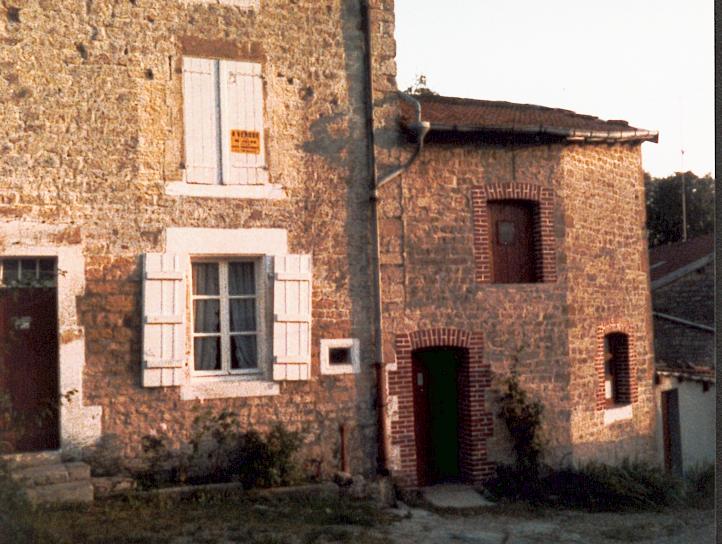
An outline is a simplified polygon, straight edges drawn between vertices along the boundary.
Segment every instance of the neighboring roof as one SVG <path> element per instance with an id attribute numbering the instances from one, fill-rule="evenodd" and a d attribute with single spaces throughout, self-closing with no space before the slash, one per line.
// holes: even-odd
<path id="1" fill-rule="evenodd" d="M 709 383 L 716 383 L 715 369 L 706 367 L 697 367 L 693 366 L 689 368 L 675 368 L 659 366 L 656 371 L 657 375 L 664 376 L 673 376 L 678 378 Z"/>
<path id="2" fill-rule="evenodd" d="M 679 242 L 656 247 L 649 250 L 650 275 L 653 289 L 670 283 L 686 274 L 704 266 L 713 260 L 714 254 L 714 234 L 707 234 L 683 242 Z"/>
<path id="3" fill-rule="evenodd" d="M 432 131 L 459 132 L 489 132 L 505 134 L 546 135 L 574 142 L 589 142 L 650 141 L 657 142 L 659 133 L 629 126 L 626 121 L 616 120 L 605 121 L 593 116 L 578 114 L 568 110 L 499 101 L 478 100 L 430 95 L 414 95 L 412 98 L 418 101 L 421 107 L 421 121 L 430 123 Z M 408 126 L 414 125 L 418 120 L 414 106 L 405 99 L 402 103 L 402 121 Z"/>

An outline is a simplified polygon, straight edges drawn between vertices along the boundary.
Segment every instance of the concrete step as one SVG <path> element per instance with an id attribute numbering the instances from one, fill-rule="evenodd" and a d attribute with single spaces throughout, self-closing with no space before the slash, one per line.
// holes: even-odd
<path id="1" fill-rule="evenodd" d="M 26 489 L 26 493 L 30 501 L 35 504 L 62 503 L 88 503 L 93 501 L 94 497 L 94 492 L 92 482 L 88 479 L 35 487 Z"/>
<path id="2" fill-rule="evenodd" d="M 0 461 L 5 462 L 10 470 L 18 469 L 41 465 L 49 465 L 61 463 L 61 455 L 59 451 L 45 451 L 41 452 L 20 453 L 12 454 L 8 454 L 0 456 Z"/>
<path id="3" fill-rule="evenodd" d="M 86 480 L 90 480 L 90 467 L 86 463 L 78 462 L 69 462 L 67 463 L 45 464 L 10 470 L 11 477 L 22 486 L 28 488 L 57 484 L 74 481 Z"/>

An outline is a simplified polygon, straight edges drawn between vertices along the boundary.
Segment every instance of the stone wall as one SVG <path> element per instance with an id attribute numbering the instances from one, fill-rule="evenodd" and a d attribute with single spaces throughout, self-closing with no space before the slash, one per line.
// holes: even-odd
<path id="1" fill-rule="evenodd" d="M 648 262 L 645 225 L 645 200 L 639 146 L 615 145 L 582 146 L 574 145 L 566 148 L 561 161 L 563 180 L 559 195 L 564 207 L 564 241 L 562 258 L 565 262 L 567 287 L 569 351 L 572 453 L 575 459 L 593 459 L 614 462 L 625 456 L 654 459 L 653 352 Z M 637 401 L 632 403 L 632 417 L 605 424 L 606 414 L 603 407 L 593 402 L 600 378 L 593 362 L 600 348 L 599 326 L 606 332 L 622 332 L 629 336 L 629 345 L 637 351 L 631 356 L 636 363 Z"/>
<path id="2" fill-rule="evenodd" d="M 544 426 L 549 462 L 585 459 L 593 447 L 599 449 L 601 460 L 614 460 L 609 452 L 632 456 L 653 454 L 652 352 L 644 221 L 644 200 L 638 146 L 503 145 L 470 140 L 449 144 L 438 138 L 431 141 L 409 171 L 381 191 L 382 273 L 384 309 L 384 359 L 400 362 L 389 366 L 390 391 L 391 465 L 402 480 L 414 482 L 412 456 L 413 417 L 409 417 L 410 393 L 398 385 L 411 378 L 400 364 L 409 354 L 394 349 L 393 335 L 402 335 L 447 328 L 483 335 L 483 363 L 491 369 L 491 386 L 484 389 L 485 409 L 494 419 L 479 418 L 486 463 L 510 462 L 509 439 L 497 415 L 496 399 L 502 379 L 513 369 L 519 372 L 522 386 L 545 405 Z M 488 192 L 496 198 L 525 196 L 548 208 L 544 248 L 553 247 L 553 256 L 544 255 L 542 282 L 530 284 L 493 284 L 487 274 L 480 274 L 479 254 L 486 252 L 488 243 L 475 218 L 484 212 L 477 196 Z M 636 352 L 638 392 L 631 420 L 605 425 L 603 411 L 597 411 L 597 328 L 623 317 L 630 323 Z"/>
<path id="3" fill-rule="evenodd" d="M 287 228 L 290 252 L 314 255 L 313 293 L 312 376 L 308 382 L 282 384 L 279 397 L 206 400 L 213 409 L 229 408 L 237 411 L 246 426 L 265 430 L 276 420 L 304 433 L 304 455 L 325 473 L 339 468 L 339 425 L 350 427 L 351 470 L 369 473 L 374 468 L 376 427 L 373 403 L 369 219 L 367 143 L 364 115 L 365 74 L 361 3 L 337 0 L 264 0 L 258 9 L 177 1 L 57 0 L 17 0 L 0 6 L 0 146 L 0 218 L 74 226 L 85 257 L 86 291 L 77 300 L 86 353 L 83 403 L 102 406 L 102 433 L 118 435 L 126 456 L 138 455 L 142 435 L 162 431 L 177 442 L 187 439 L 197 402 L 180 400 L 177 388 L 145 389 L 141 387 L 141 299 L 140 258 L 143 253 L 163 251 L 166 227 L 244 228 Z M 209 55 L 261 62 L 264 83 L 267 153 L 271 183 L 282 186 L 286 198 L 278 200 L 245 200 L 168 195 L 166 185 L 182 180 L 183 134 L 181 59 L 184 54 Z M 320 376 L 318 366 L 320 338 L 360 338 L 362 371 L 360 375 Z M 375 26 L 387 56 L 393 57 L 393 4 L 381 1 L 375 7 Z M 392 79 L 396 66 L 386 62 L 382 72 Z"/>

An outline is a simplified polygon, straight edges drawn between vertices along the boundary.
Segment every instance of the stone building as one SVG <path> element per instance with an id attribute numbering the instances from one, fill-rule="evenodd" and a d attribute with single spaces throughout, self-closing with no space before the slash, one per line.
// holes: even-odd
<path id="1" fill-rule="evenodd" d="M 141 436 L 162 433 L 177 445 L 188 439 L 197 407 L 235 411 L 245 427 L 265 431 L 276 421 L 303 434 L 306 469 L 324 477 L 339 469 L 368 474 L 386 466 L 401 484 L 414 485 L 458 477 L 477 483 L 509 455 L 506 436 L 495 418 L 494 384 L 515 366 L 525 387 L 545 404 L 551 460 L 604 459 L 654 454 L 652 351 L 640 144 L 657 136 L 622 123 L 538 107 L 431 97 L 416 102 L 396 92 L 393 1 L 275 0 L 54 1 L 19 0 L 3 3 L 0 50 L 0 242 L 3 286 L 0 325 L 6 337 L 1 380 L 18 412 L 35 413 L 43 403 L 62 404 L 36 431 L 22 430 L 4 437 L 14 450 L 58 450 L 71 457 L 105 436 L 113 436 L 127 459 L 139 456 Z M 441 402 L 451 419 L 438 420 Z M 438 436 L 439 423 L 452 433 Z M 523 252 L 512 247 L 523 238 Z"/>

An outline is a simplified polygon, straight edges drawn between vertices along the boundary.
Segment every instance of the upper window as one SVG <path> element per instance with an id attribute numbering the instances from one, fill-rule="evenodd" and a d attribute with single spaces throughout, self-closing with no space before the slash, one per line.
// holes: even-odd
<path id="1" fill-rule="evenodd" d="M 238 185 L 263 184 L 269 180 L 265 160 L 263 86 L 261 76 L 261 65 L 257 63 L 189 57 L 183 57 L 184 122 L 185 130 L 185 182 L 192 183 L 218 185 Z"/>
<path id="2" fill-rule="evenodd" d="M 55 259 L 51 258 L 10 258 L 6 259 L 0 259 L 0 288 L 7 287 L 54 287 L 56 280 Z"/>
<path id="3" fill-rule="evenodd" d="M 259 321 L 256 261 L 221 260 L 217 261 L 192 262 L 193 366 L 195 373 L 201 375 L 259 373 Z"/>
<path id="4" fill-rule="evenodd" d="M 631 402 L 630 394 L 629 345 L 628 338 L 626 334 L 616 332 L 605 335 L 604 340 L 604 395 L 605 405 L 609 407 L 621 404 L 626 404 Z"/>
<path id="5" fill-rule="evenodd" d="M 488 202 L 489 223 L 491 230 L 490 240 L 492 261 L 491 266 L 493 283 L 530 283 L 541 281 L 541 265 L 538 261 L 540 252 L 538 246 L 539 241 L 535 235 L 538 216 L 536 203 L 524 200 L 497 200 Z"/>

